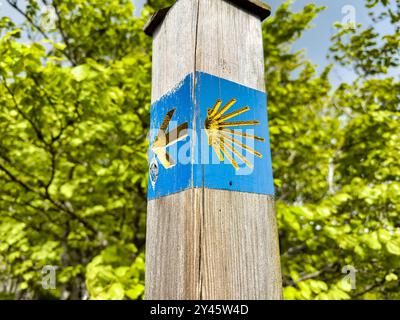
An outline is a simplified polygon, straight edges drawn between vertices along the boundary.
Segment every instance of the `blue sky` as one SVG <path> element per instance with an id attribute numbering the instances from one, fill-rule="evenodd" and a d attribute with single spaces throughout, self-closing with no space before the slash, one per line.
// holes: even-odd
<path id="1" fill-rule="evenodd" d="M 364 25 L 369 23 L 368 14 L 363 4 L 364 0 L 317 0 L 313 1 L 307 0 L 297 0 L 293 5 L 294 11 L 298 11 L 306 5 L 310 3 L 314 3 L 318 6 L 324 6 L 327 8 L 320 13 L 313 21 L 313 28 L 306 31 L 301 39 L 295 43 L 294 50 L 304 49 L 307 57 L 315 64 L 318 65 L 318 70 L 321 71 L 329 62 L 326 57 L 331 43 L 330 39 L 336 32 L 333 26 L 336 22 L 341 22 L 345 15 L 342 12 L 342 8 L 347 5 L 351 5 L 355 8 L 356 18 L 356 23 L 360 23 Z M 345 81 L 350 80 L 354 77 L 353 72 L 336 66 L 332 71 L 332 80 L 336 82 L 341 80 Z M 268 2 L 273 8 L 277 8 L 282 1 L 272 0 Z"/>
<path id="2" fill-rule="evenodd" d="M 320 72 L 329 62 L 326 57 L 330 43 L 330 38 L 335 32 L 333 25 L 336 22 L 341 22 L 344 16 L 342 13 L 342 8 L 347 5 L 352 5 L 355 9 L 356 19 L 356 23 L 360 23 L 364 26 L 368 26 L 371 22 L 368 16 L 367 11 L 364 6 L 364 0 L 295 0 L 293 6 L 294 11 L 300 10 L 305 5 L 309 3 L 314 3 L 319 6 L 326 6 L 326 9 L 320 13 L 313 23 L 314 27 L 306 31 L 303 36 L 294 46 L 294 50 L 304 49 L 306 55 L 312 62 L 318 66 Z M 331 80 L 335 85 L 343 81 L 351 81 L 354 77 L 353 71 L 337 66 L 335 66 L 331 74 Z M 12 17 L 15 22 L 22 22 L 21 16 L 11 8 L 8 5 L 5 0 L 0 0 L 0 16 L 6 15 Z M 272 13 L 283 1 L 281 0 L 263 1 L 267 3 L 272 7 Z M 384 32 L 392 29 L 389 23 L 381 23 L 375 27 Z M 132 0 L 137 8 L 135 14 L 139 14 L 145 0 Z"/>

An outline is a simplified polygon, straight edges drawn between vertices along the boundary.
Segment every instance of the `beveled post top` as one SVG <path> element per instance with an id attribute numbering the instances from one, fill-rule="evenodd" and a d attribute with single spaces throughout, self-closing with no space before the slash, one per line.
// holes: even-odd
<path id="1" fill-rule="evenodd" d="M 247 11 L 252 14 L 256 15 L 262 21 L 271 15 L 271 10 L 270 6 L 258 0 L 214 0 L 217 1 L 226 1 L 231 3 L 242 9 Z M 161 9 L 154 13 L 144 27 L 144 31 L 148 36 L 152 36 L 157 27 L 162 23 L 165 17 L 169 10 L 172 6 L 165 8 Z"/>

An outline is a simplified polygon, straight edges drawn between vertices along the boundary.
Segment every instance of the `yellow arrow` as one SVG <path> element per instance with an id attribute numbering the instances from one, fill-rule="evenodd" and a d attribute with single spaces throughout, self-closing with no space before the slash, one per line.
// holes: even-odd
<path id="1" fill-rule="evenodd" d="M 176 165 L 175 161 L 174 161 L 166 150 L 166 148 L 184 139 L 188 136 L 188 122 L 183 123 L 171 131 L 166 133 L 166 130 L 172 117 L 176 110 L 177 109 L 171 109 L 166 115 L 155 139 L 152 145 L 152 150 L 156 155 L 162 165 L 167 169 L 171 168 Z"/>

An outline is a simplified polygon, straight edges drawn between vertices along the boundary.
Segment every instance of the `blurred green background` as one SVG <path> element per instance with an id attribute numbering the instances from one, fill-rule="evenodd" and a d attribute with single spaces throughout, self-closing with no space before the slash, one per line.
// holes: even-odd
<path id="1" fill-rule="evenodd" d="M 142 299 L 144 295 L 146 196 L 148 167 L 146 158 L 151 86 L 151 38 L 144 35 L 142 28 L 152 12 L 173 2 L 164 0 L 147 0 L 140 14 L 134 15 L 134 6 L 130 0 L 79 0 L 27 1 L 1 0 L 19 15 L 22 22 L 4 15 L 0 21 L 0 299 Z M 303 34 L 326 9 L 316 4 L 297 5 L 295 10 L 290 2 L 284 2 L 274 8 L 273 16 L 263 24 L 264 50 L 270 133 L 275 181 L 284 289 L 285 299 L 400 299 L 400 111 L 399 54 L 400 32 L 400 0 L 366 0 L 367 24 L 357 25 L 346 19 L 336 25 L 332 35 L 320 34 L 321 38 L 329 38 L 328 66 L 318 66 L 297 45 Z M 344 82 L 332 81 L 332 66 L 344 68 L 353 75 Z M 49 282 L 46 266 L 54 266 L 55 282 Z M 382 22 L 392 26 L 381 31 L 376 28 Z M 349 270 L 357 270 L 354 281 L 350 281 Z"/>

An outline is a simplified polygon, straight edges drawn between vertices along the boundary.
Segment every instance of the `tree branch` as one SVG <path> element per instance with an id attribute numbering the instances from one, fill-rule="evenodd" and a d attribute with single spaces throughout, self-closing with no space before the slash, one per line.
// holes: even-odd
<path id="1" fill-rule="evenodd" d="M 34 22 L 31 17 L 30 17 L 17 5 L 16 1 L 6 0 L 8 4 L 24 17 L 29 22 L 31 26 L 35 29 L 46 39 L 51 40 L 50 38 L 41 27 Z M 63 50 L 60 50 L 65 57 L 70 61 L 72 65 L 76 66 L 77 65 L 75 61 L 70 57 L 68 53 Z"/>
<path id="2" fill-rule="evenodd" d="M 306 274 L 302 276 L 298 279 L 295 281 L 291 281 L 290 280 L 289 285 L 294 285 L 300 282 L 304 281 L 318 277 L 323 274 L 327 272 L 331 272 L 336 271 L 337 267 L 337 264 L 333 263 L 327 265 L 321 269 L 317 271 L 312 273 Z"/>
<path id="3" fill-rule="evenodd" d="M 8 170 L 0 164 L 0 170 L 4 172 L 12 181 L 18 184 L 28 191 L 33 192 L 31 193 L 36 193 L 33 189 L 23 182 L 17 178 Z"/>
<path id="4" fill-rule="evenodd" d="M 81 223 L 84 227 L 90 231 L 95 235 L 99 234 L 98 233 L 96 229 L 89 223 L 84 219 L 78 215 L 74 212 L 70 210 L 53 199 L 52 198 L 49 193 L 48 189 L 46 190 L 44 195 L 37 191 L 36 191 L 13 175 L 10 171 L 0 164 L 0 170 L 4 172 L 13 182 L 18 184 L 28 191 L 40 196 L 45 199 L 47 200 L 60 210 L 76 220 Z"/>
<path id="5" fill-rule="evenodd" d="M 352 295 L 352 298 L 356 298 L 361 296 L 385 284 L 385 278 L 387 274 L 385 274 L 382 279 L 382 280 L 375 283 L 367 287 L 366 289 L 362 291 Z"/>
<path id="6" fill-rule="evenodd" d="M 68 53 L 65 53 L 65 54 L 68 58 L 73 66 L 75 66 L 78 64 L 75 57 L 73 57 L 73 53 L 68 37 L 67 37 L 63 28 L 62 23 L 61 15 L 59 9 L 55 1 L 52 4 L 53 8 L 54 7 L 57 17 L 57 24 L 62 38 L 65 44 L 67 49 L 68 49 Z"/>
<path id="7" fill-rule="evenodd" d="M 36 24 L 35 23 L 32 19 L 32 18 L 27 15 L 21 8 L 19 8 L 16 2 L 17 1 L 6 0 L 9 5 L 22 15 L 23 15 L 28 22 L 46 39 L 50 39 L 48 36 L 41 27 Z"/>
<path id="8" fill-rule="evenodd" d="M 30 123 L 36 134 L 39 140 L 45 144 L 47 147 L 48 145 L 48 144 L 44 138 L 44 136 L 40 130 L 33 121 L 32 119 L 31 119 L 20 109 L 15 97 L 14 93 L 8 85 L 4 75 L 2 75 L 3 81 L 4 81 L 4 85 L 6 89 L 9 93 L 10 94 L 15 107 L 20 115 L 27 121 Z"/>

